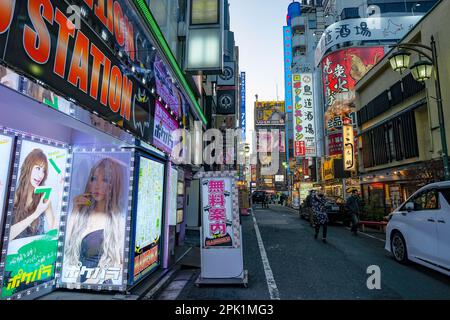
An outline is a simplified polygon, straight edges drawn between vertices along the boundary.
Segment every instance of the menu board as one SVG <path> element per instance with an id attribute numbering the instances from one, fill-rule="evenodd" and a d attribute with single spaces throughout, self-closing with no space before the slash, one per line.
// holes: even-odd
<path id="1" fill-rule="evenodd" d="M 159 265 L 162 225 L 163 203 L 164 177 L 164 164 L 144 157 L 140 157 L 138 185 L 136 223 L 135 232 L 134 276 L 135 281 L 154 269 Z"/>
<path id="2" fill-rule="evenodd" d="M 39 285 L 53 280 L 57 255 L 59 222 L 63 204 L 63 197 L 68 150 L 45 142 L 21 138 L 18 142 L 19 157 L 17 161 L 18 171 L 13 183 L 15 184 L 14 193 L 9 196 L 12 201 L 9 209 L 13 212 L 6 222 L 8 226 L 4 233 L 8 240 L 4 244 L 4 252 L 2 258 L 4 265 L 1 298 L 9 298 L 26 290 L 32 289 Z"/>
<path id="3" fill-rule="evenodd" d="M 8 135 L 0 134 L 0 153 L 2 157 L 2 161 L 0 161 L 0 236 L 2 236 L 1 232 L 4 213 L 6 210 L 5 206 L 6 202 L 6 197 L 7 193 L 9 172 L 10 171 L 11 157 L 13 142 L 13 137 Z"/>

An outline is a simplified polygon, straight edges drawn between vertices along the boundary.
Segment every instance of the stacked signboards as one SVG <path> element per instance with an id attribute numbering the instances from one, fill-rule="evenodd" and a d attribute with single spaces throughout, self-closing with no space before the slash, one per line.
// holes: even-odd
<path id="1" fill-rule="evenodd" d="M 1 216 L 4 229 L 0 270 L 1 299 L 14 299 L 25 298 L 47 293 L 57 287 L 81 289 L 123 291 L 153 272 L 161 263 L 161 244 L 164 221 L 163 212 L 165 176 L 165 163 L 144 152 L 135 153 L 133 149 L 103 147 L 99 150 L 80 147 L 3 127 L 0 133 L 0 148 L 6 160 L 0 168 Z"/>
<path id="2" fill-rule="evenodd" d="M 2 116 L 0 120 L 0 233 L 1 254 L 0 269 L 0 299 L 32 298 L 60 287 L 78 289 L 123 291 L 150 275 L 161 265 L 164 239 L 167 156 L 175 145 L 171 135 L 183 122 L 189 106 L 185 93 L 149 31 L 142 23 L 134 5 L 128 0 L 114 0 L 114 10 L 110 12 L 110 1 L 15 1 L 5 0 L 0 13 L 0 87 Z M 83 14 L 73 21 L 67 14 L 78 5 L 82 5 Z M 145 142 L 156 147 L 156 151 L 141 145 Z"/>

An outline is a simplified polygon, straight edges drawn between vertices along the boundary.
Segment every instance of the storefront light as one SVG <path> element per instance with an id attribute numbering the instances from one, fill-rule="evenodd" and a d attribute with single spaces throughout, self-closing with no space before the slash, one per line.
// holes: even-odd
<path id="1" fill-rule="evenodd" d="M 430 79 L 432 75 L 433 67 L 432 63 L 431 63 L 427 61 L 420 61 L 416 63 L 411 67 L 411 72 L 413 76 L 416 81 L 423 82 Z"/>
<path id="2" fill-rule="evenodd" d="M 392 69 L 395 71 L 401 72 L 405 70 L 409 67 L 410 59 L 411 54 L 405 51 L 401 50 L 393 54 L 389 59 Z"/>

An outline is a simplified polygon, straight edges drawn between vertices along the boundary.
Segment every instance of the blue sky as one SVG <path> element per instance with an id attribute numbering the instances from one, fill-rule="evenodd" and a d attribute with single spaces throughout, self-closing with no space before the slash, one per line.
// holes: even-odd
<path id="1" fill-rule="evenodd" d="M 276 87 L 278 83 L 278 100 L 284 100 L 284 76 L 283 53 L 283 27 L 286 23 L 287 7 L 293 0 L 229 0 L 230 4 L 230 14 L 231 24 L 230 28 L 235 34 L 236 45 L 239 46 L 240 66 L 240 71 L 246 71 L 246 84 L 247 92 L 246 96 L 247 120 L 247 128 L 252 130 L 254 119 L 253 108 L 255 100 L 255 94 L 258 94 L 258 100 L 277 100 L 277 91 Z"/>

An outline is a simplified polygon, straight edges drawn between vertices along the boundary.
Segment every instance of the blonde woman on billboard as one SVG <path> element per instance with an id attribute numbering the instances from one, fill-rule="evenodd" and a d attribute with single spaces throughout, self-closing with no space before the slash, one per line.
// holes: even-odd
<path id="1" fill-rule="evenodd" d="M 73 201 L 73 209 L 68 221 L 67 236 L 65 243 L 65 249 L 64 264 L 69 267 L 85 267 L 91 269 L 98 269 L 106 270 L 113 268 L 122 270 L 123 259 L 124 231 L 124 217 L 121 206 L 124 179 L 122 166 L 118 161 L 107 157 L 97 162 L 91 170 L 85 188 L 85 193 L 75 197 Z M 109 272 L 97 272 L 97 276 L 88 277 L 86 273 L 81 273 L 75 281 L 84 284 L 113 284 L 115 280 L 120 280 Z"/>
<path id="2" fill-rule="evenodd" d="M 14 211 L 13 225 L 11 227 L 10 240 L 45 234 L 45 222 L 49 230 L 55 229 L 55 219 L 50 200 L 45 200 L 43 194 L 35 194 L 35 189 L 44 185 L 48 175 L 48 161 L 46 156 L 41 149 L 34 149 L 26 157 L 21 167 L 19 179 L 16 190 L 13 209 Z"/>

